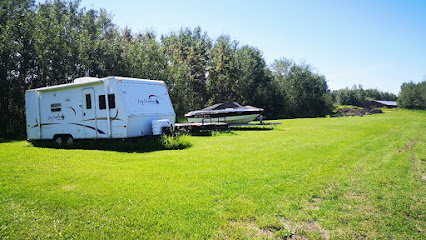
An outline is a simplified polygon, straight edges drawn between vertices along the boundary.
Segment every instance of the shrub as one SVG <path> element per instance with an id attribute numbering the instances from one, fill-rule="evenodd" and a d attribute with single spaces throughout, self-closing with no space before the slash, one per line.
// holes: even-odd
<path id="1" fill-rule="evenodd" d="M 171 150 L 184 149 L 189 147 L 193 145 L 191 143 L 189 140 L 187 135 L 170 136 L 164 135 L 161 138 L 161 146 L 165 149 Z"/>

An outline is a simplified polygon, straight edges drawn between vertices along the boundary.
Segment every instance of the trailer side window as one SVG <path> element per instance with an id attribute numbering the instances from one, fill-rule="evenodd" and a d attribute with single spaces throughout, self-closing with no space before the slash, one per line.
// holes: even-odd
<path id="1" fill-rule="evenodd" d="M 108 97 L 108 101 L 109 107 L 110 109 L 114 109 L 115 107 L 115 95 L 113 94 L 109 94 Z"/>
<path id="2" fill-rule="evenodd" d="M 108 101 L 109 109 L 114 109 L 115 107 L 115 94 L 108 94 Z M 106 109 L 105 95 L 99 95 L 99 109 L 104 110 L 102 109 Z"/>
<path id="3" fill-rule="evenodd" d="M 60 112 L 61 110 L 61 103 L 53 103 L 55 104 L 51 104 L 51 112 Z"/>
<path id="4" fill-rule="evenodd" d="M 92 107 L 91 98 L 91 94 L 85 94 L 86 105 L 86 109 L 91 109 Z"/>

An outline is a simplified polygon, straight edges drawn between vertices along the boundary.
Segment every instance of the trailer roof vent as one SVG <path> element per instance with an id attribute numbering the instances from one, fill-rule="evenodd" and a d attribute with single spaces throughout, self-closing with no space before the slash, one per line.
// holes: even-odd
<path id="1" fill-rule="evenodd" d="M 79 77 L 81 78 L 76 78 L 74 81 L 74 83 L 81 83 L 90 82 L 92 81 L 99 80 L 99 78 L 93 77 Z"/>

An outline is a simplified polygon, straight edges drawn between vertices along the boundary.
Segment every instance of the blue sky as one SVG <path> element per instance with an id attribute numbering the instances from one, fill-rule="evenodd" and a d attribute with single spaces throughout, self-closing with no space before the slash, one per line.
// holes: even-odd
<path id="1" fill-rule="evenodd" d="M 303 61 L 314 66 L 318 72 L 326 77 L 330 89 L 338 89 L 360 84 L 365 88 L 376 88 L 398 94 L 401 83 L 410 81 L 419 82 L 426 79 L 426 0 L 374 1 L 357 0 L 350 1 L 306 0 L 280 1 L 218 0 L 214 1 L 190 0 L 171 1 L 167 0 L 157 1 L 82 0 L 81 5 L 87 8 L 103 8 L 112 14 L 114 22 L 123 29 L 127 25 L 134 32 L 142 32 L 148 29 L 153 30 L 159 35 L 179 30 L 182 26 L 193 28 L 199 25 L 213 40 L 222 34 L 230 35 L 233 40 L 237 40 L 242 45 L 251 45 L 261 50 L 268 64 L 279 58 L 289 58 L 299 61 Z"/>

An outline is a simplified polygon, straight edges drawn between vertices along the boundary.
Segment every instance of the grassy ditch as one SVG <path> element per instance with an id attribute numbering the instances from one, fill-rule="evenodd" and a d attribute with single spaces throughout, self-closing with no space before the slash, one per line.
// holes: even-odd
<path id="1" fill-rule="evenodd" d="M 181 150 L 168 150 L 141 152 L 106 150 L 62 149 L 35 147 L 25 141 L 7 141 L 0 144 L 0 238 L 23 239 L 69 238 L 90 239 L 108 238 L 175 239 L 283 239 L 287 238 L 338 239 L 370 238 L 421 239 L 425 237 L 425 196 L 426 112 L 402 110 L 361 117 L 301 119 L 284 120 L 271 131 L 241 130 L 209 136 L 185 136 L 192 146 Z"/>

